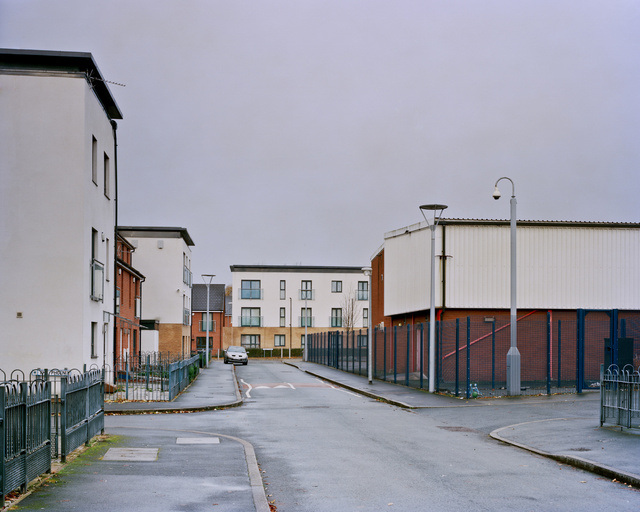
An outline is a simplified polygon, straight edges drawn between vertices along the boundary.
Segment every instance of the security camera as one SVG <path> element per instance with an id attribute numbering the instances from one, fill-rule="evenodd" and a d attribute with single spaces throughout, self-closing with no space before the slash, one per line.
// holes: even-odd
<path id="1" fill-rule="evenodd" d="M 499 190 L 496 185 L 494 192 L 493 193 L 493 197 L 496 201 L 497 200 L 501 197 L 501 194 Z"/>

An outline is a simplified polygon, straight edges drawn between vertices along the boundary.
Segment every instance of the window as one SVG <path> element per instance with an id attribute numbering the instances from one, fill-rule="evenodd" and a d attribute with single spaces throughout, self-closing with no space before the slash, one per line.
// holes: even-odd
<path id="1" fill-rule="evenodd" d="M 135 318 L 140 318 L 141 316 L 141 298 L 138 296 L 136 296 L 135 301 L 135 310 L 134 314 Z"/>
<path id="2" fill-rule="evenodd" d="M 302 308 L 301 311 L 300 323 L 300 327 L 313 327 L 313 325 L 312 308 Z"/>
<path id="3" fill-rule="evenodd" d="M 241 346 L 245 347 L 246 348 L 260 348 L 260 337 L 259 335 L 255 335 L 251 334 L 253 335 L 241 335 Z"/>
<path id="4" fill-rule="evenodd" d="M 92 135 L 92 162 L 91 164 L 92 180 L 95 185 L 98 186 L 98 147 L 96 138 Z"/>
<path id="5" fill-rule="evenodd" d="M 106 276 L 105 278 L 107 282 L 110 281 L 110 274 L 109 270 L 111 265 L 110 258 L 110 245 L 108 237 L 106 240 L 106 257 L 105 261 L 106 269 Z"/>
<path id="6" fill-rule="evenodd" d="M 115 293 L 116 293 L 115 304 L 115 313 L 117 316 L 120 312 L 120 300 L 121 292 L 119 288 L 116 288 Z"/>
<path id="7" fill-rule="evenodd" d="M 363 308 L 363 327 L 369 327 L 369 312 L 368 308 Z"/>
<path id="8" fill-rule="evenodd" d="M 285 300 L 286 298 L 286 282 L 285 280 L 281 280 L 280 283 L 280 300 Z"/>
<path id="9" fill-rule="evenodd" d="M 366 335 L 359 334 L 357 337 L 358 347 L 367 347 L 368 345 L 368 336 Z"/>
<path id="10" fill-rule="evenodd" d="M 277 347 L 284 347 L 285 345 L 285 335 L 280 334 L 276 334 L 275 336 L 274 334 L 274 346 Z"/>
<path id="11" fill-rule="evenodd" d="M 366 281 L 359 281 L 358 284 L 357 300 L 368 300 L 368 282 Z"/>
<path id="12" fill-rule="evenodd" d="M 261 323 L 260 308 L 241 308 L 240 327 L 260 327 Z"/>
<path id="13" fill-rule="evenodd" d="M 302 282 L 301 280 L 300 300 L 313 300 L 313 298 L 312 281 L 308 280 L 303 280 Z"/>
<path id="14" fill-rule="evenodd" d="M 91 251 L 91 260 L 90 264 L 91 272 L 91 283 L 90 298 L 95 301 L 102 301 L 104 292 L 104 265 L 97 260 L 98 248 L 98 231 L 92 228 Z"/>
<path id="15" fill-rule="evenodd" d="M 331 284 L 331 292 L 334 293 L 341 293 L 342 291 L 342 281 L 332 281 Z"/>
<path id="16" fill-rule="evenodd" d="M 331 316 L 330 323 L 331 327 L 342 327 L 342 308 L 332 308 L 331 312 Z"/>
<path id="17" fill-rule="evenodd" d="M 305 339 L 305 335 L 303 333 L 301 336 L 301 348 L 305 349 L 304 348 L 306 343 Z M 309 334 L 307 337 L 311 337 Z"/>
<path id="18" fill-rule="evenodd" d="M 210 332 L 216 332 L 216 323 L 213 319 L 213 313 L 211 312 L 208 313 L 208 319 L 205 311 L 202 315 L 202 319 L 200 322 L 200 331 L 203 332 L 209 331 Z"/>
<path id="19" fill-rule="evenodd" d="M 260 280 L 241 280 L 241 299 L 261 299 L 261 290 L 260 288 L 261 284 Z"/>
<path id="20" fill-rule="evenodd" d="M 104 157 L 104 195 L 108 198 L 110 198 L 110 184 L 109 186 L 110 178 L 110 171 L 109 166 L 110 164 L 108 155 L 105 152 Z"/>
<path id="21" fill-rule="evenodd" d="M 279 326 L 282 327 L 286 327 L 286 308 L 282 307 L 280 308 L 279 319 Z"/>
<path id="22" fill-rule="evenodd" d="M 93 358 L 97 358 L 97 354 L 98 332 L 98 323 L 96 322 L 92 322 L 91 325 L 91 357 Z"/>

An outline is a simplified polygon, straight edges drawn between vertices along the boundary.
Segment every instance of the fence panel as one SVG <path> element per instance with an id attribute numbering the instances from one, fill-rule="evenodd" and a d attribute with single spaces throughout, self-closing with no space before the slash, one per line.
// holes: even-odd
<path id="1" fill-rule="evenodd" d="M 24 491 L 29 482 L 41 474 L 51 470 L 51 450 L 50 446 L 51 428 L 51 388 L 49 382 L 39 380 L 31 382 L 14 382 L 0 384 L 0 503 L 4 506 L 4 498 L 7 493 L 19 487 Z"/>
<path id="2" fill-rule="evenodd" d="M 640 428 L 640 367 L 637 371 L 630 365 L 621 370 L 616 365 L 612 365 L 605 371 L 602 365 L 600 382 L 601 412 L 600 424 L 609 423 L 628 428 Z"/>

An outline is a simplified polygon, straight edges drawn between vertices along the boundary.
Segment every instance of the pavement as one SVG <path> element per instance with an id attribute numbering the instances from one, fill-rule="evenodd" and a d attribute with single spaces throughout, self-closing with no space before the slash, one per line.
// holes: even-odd
<path id="1" fill-rule="evenodd" d="M 151 472 L 172 479 L 171 489 L 177 488 L 175 478 L 183 478 L 188 495 L 164 495 L 161 483 L 137 510 L 166 510 L 167 500 L 194 500 L 194 481 L 207 474 L 206 482 L 199 487 L 202 500 L 210 503 L 215 499 L 216 510 L 237 510 L 238 503 L 244 503 L 248 511 L 252 502 L 256 512 L 266 512 L 270 510 L 253 447 L 247 441 L 226 435 L 203 432 L 188 432 L 178 429 L 154 429 L 141 427 L 107 428 L 114 440 L 97 444 L 78 456 L 82 470 L 59 471 L 54 478 L 64 480 L 65 485 L 46 490 L 46 509 L 51 510 L 83 510 L 87 493 L 98 492 L 107 495 L 121 495 L 125 485 L 140 485 L 138 479 Z M 500 442 L 640 488 L 640 431 L 607 426 L 600 427 L 597 414 L 587 418 L 575 417 L 568 414 L 566 418 L 553 418 L 503 426 L 491 432 L 490 436 Z M 592 402 L 594 410 L 599 411 L 599 393 L 566 396 L 513 397 L 467 400 L 434 394 L 379 380 L 368 383 L 367 378 L 317 364 L 286 358 L 283 363 L 356 393 L 407 409 L 474 407 L 509 407 L 515 404 L 585 400 Z M 113 402 L 105 404 L 105 414 L 154 414 L 188 412 L 225 409 L 242 405 L 242 396 L 239 390 L 234 366 L 212 361 L 209 369 L 202 369 L 197 379 L 172 402 Z M 43 495 L 37 487 L 20 499 L 20 508 L 37 507 Z M 211 457 L 197 457 L 206 449 L 216 450 L 220 445 L 225 463 L 210 463 L 221 452 L 212 451 Z M 105 501 L 104 508 L 91 507 L 95 510 L 111 510 L 111 505 Z M 177 476 L 175 468 L 190 468 Z M 157 448 L 155 455 L 149 452 L 149 445 Z M 202 465 L 194 464 L 197 459 L 203 459 Z"/>

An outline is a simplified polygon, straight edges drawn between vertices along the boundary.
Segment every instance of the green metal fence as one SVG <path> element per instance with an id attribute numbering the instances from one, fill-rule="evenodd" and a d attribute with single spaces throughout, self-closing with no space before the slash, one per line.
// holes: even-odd
<path id="1" fill-rule="evenodd" d="M 4 504 L 4 495 L 18 488 L 25 489 L 29 482 L 38 476 L 51 470 L 51 459 L 59 456 L 63 462 L 69 454 L 83 443 L 87 443 L 96 435 L 104 430 L 104 394 L 102 370 L 94 369 L 87 372 L 76 370 L 45 370 L 39 369 L 31 372 L 27 381 L 24 371 L 17 370 L 11 373 L 9 381 L 3 371 L 4 381 L 0 381 L 0 504 Z"/>

